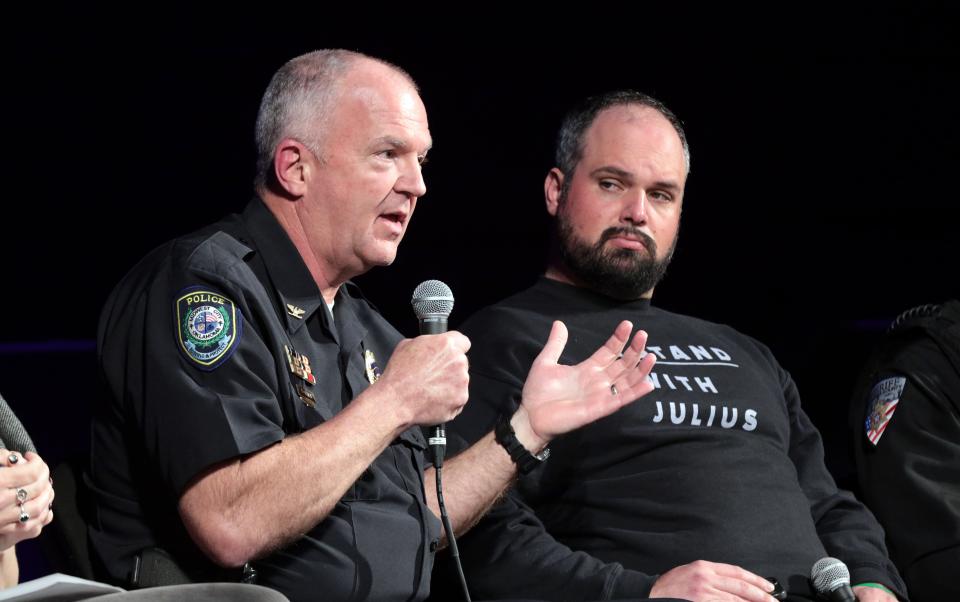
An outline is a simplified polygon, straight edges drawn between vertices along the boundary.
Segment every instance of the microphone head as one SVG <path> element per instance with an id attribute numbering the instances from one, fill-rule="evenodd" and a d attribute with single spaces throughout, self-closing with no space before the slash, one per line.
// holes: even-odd
<path id="1" fill-rule="evenodd" d="M 822 596 L 826 596 L 831 592 L 845 586 L 849 587 L 850 583 L 850 574 L 848 569 L 842 561 L 831 557 L 824 557 L 816 562 L 812 567 L 810 578 L 817 593 Z"/>
<path id="2" fill-rule="evenodd" d="M 451 288 L 439 280 L 427 280 L 418 285 L 412 295 L 411 303 L 417 318 L 421 320 L 429 318 L 448 318 L 454 306 L 454 300 Z"/>
<path id="3" fill-rule="evenodd" d="M 35 446 L 23 426 L 5 400 L 0 395 L 0 443 L 8 450 L 23 453 L 29 451 L 36 452 Z"/>

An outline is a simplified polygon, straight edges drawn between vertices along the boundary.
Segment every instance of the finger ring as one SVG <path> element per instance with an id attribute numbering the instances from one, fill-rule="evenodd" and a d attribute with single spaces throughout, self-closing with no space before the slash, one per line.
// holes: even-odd
<path id="1" fill-rule="evenodd" d="M 26 523 L 30 518 L 29 514 L 25 512 L 22 506 L 20 507 L 19 522 L 22 523 Z"/>
<path id="2" fill-rule="evenodd" d="M 28 496 L 27 491 L 23 488 L 18 488 L 16 491 L 16 496 L 19 503 L 21 504 L 26 501 Z"/>
<path id="3" fill-rule="evenodd" d="M 611 394 L 615 396 L 619 395 L 619 392 L 615 384 L 611 383 L 610 388 Z"/>
<path id="4" fill-rule="evenodd" d="M 16 464 L 19 460 L 19 456 L 15 453 L 11 453 L 8 457 L 8 461 L 12 464 Z"/>

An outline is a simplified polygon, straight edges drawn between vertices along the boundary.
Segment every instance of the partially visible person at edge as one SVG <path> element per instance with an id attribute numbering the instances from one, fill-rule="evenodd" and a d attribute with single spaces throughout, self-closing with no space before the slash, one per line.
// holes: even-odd
<path id="1" fill-rule="evenodd" d="M 937 602 L 960 599 L 960 579 L 953 574 L 960 565 L 960 302 L 952 300 L 943 304 L 914 307 L 897 318 L 864 368 L 851 404 L 856 465 L 863 498 L 885 529 L 891 556 L 903 576 L 913 602 Z"/>
<path id="2" fill-rule="evenodd" d="M 6 442 L 0 441 L 0 589 L 17 584 L 19 579 L 19 566 L 16 554 L 16 543 L 39 536 L 43 528 L 53 520 L 52 506 L 54 494 L 49 468 L 40 456 L 31 451 L 22 452 L 5 448 Z M 0 395 L 0 407 L 5 413 L 10 411 L 5 400 Z"/>

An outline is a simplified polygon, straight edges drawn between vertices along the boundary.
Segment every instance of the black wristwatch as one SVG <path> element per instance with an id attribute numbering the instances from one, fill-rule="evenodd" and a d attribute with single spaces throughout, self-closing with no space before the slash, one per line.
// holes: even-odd
<path id="1" fill-rule="evenodd" d="M 539 466 L 550 456 L 550 448 L 545 448 L 537 454 L 532 454 L 520 443 L 510 423 L 510 418 L 500 415 L 495 430 L 495 438 L 498 443 L 503 446 L 513 461 L 517 464 L 518 470 L 521 475 L 526 475 Z"/>

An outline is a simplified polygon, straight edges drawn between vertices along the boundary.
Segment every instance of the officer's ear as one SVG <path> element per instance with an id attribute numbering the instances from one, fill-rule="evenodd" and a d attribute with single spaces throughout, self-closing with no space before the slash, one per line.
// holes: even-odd
<path id="1" fill-rule="evenodd" d="M 279 142 L 275 150 L 273 164 L 274 174 L 277 184 L 295 199 L 305 196 L 307 192 L 307 182 L 312 166 L 312 162 L 316 160 L 312 152 L 296 139 L 286 138 Z"/>
<path id="2" fill-rule="evenodd" d="M 556 217 L 559 206 L 560 199 L 565 179 L 564 173 L 558 168 L 554 167 L 548 172 L 544 183 L 545 201 L 547 212 L 552 216 Z"/>

